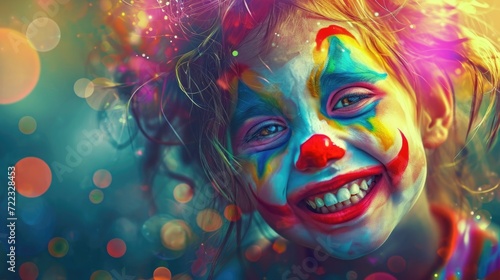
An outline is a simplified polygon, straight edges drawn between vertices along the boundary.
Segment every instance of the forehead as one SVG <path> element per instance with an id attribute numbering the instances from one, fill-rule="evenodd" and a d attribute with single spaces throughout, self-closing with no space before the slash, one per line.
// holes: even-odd
<path id="1" fill-rule="evenodd" d="M 235 61 L 240 65 L 245 65 L 255 70 L 276 69 L 280 68 L 297 57 L 303 55 L 310 55 L 318 43 L 322 43 L 317 39 L 324 39 L 329 36 L 336 35 L 345 35 L 344 30 L 349 34 L 356 38 L 358 37 L 358 31 L 352 26 L 343 22 L 336 22 L 304 16 L 299 18 L 297 16 L 284 22 L 277 24 L 273 31 L 265 32 L 260 30 L 248 36 L 238 49 L 239 54 Z M 335 31 L 327 27 L 331 26 L 337 27 Z"/>
<path id="2" fill-rule="evenodd" d="M 355 28 L 349 24 L 311 18 L 299 18 L 288 26 L 284 24 L 278 25 L 273 34 L 266 36 L 250 36 L 255 40 L 247 43 L 241 56 L 237 56 L 237 65 L 244 66 L 239 69 L 250 69 L 242 72 L 238 70 L 240 81 L 248 85 L 255 92 L 276 92 L 276 85 L 281 93 L 287 95 L 293 92 L 299 92 L 306 89 L 316 93 L 311 87 L 312 82 L 325 81 L 327 75 L 329 81 L 346 82 L 360 76 L 378 76 L 374 73 L 386 73 L 379 57 L 370 52 L 368 48 L 364 47 L 362 41 L 356 39 L 359 35 Z M 266 49 L 266 43 L 271 43 L 271 49 Z M 374 80 L 369 77 L 363 77 L 369 81 Z"/>

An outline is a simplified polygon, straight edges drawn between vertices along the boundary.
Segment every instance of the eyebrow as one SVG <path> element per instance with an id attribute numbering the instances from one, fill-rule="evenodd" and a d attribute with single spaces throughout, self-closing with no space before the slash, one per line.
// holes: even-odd
<path id="1" fill-rule="evenodd" d="M 371 83 L 372 84 L 386 77 L 388 74 L 383 74 L 372 71 L 366 71 L 362 72 L 352 72 L 330 73 L 326 73 L 322 74 L 320 78 L 320 82 L 321 88 L 327 91 L 331 91 L 352 83 L 359 82 Z"/>
<path id="2" fill-rule="evenodd" d="M 256 116 L 263 115 L 278 115 L 281 110 L 280 100 L 277 98 L 278 96 L 272 93 L 258 93 L 249 88 L 248 86 L 241 82 L 238 86 L 238 98 L 237 105 L 234 112 L 234 117 L 232 118 L 231 127 L 232 129 L 237 128 L 243 124 L 245 120 Z"/>

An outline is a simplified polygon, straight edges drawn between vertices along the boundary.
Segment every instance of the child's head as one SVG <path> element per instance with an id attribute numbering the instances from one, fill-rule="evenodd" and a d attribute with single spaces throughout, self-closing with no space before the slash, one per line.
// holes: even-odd
<path id="1" fill-rule="evenodd" d="M 330 240 L 327 250 L 332 255 L 343 258 L 354 258 L 365 254 L 381 245 L 417 200 L 425 184 L 427 168 L 424 148 L 441 144 L 446 138 L 452 115 L 452 95 L 439 87 L 427 106 L 438 106 L 440 110 L 432 116 L 434 121 L 426 124 L 428 131 L 422 132 L 413 95 L 381 63 L 380 57 L 370 51 L 354 28 L 345 23 L 321 20 L 306 14 L 290 24 L 303 27 L 291 33 L 284 25 L 274 30 L 287 43 L 279 45 L 258 59 L 236 59 L 241 72 L 233 87 L 235 105 L 231 118 L 231 140 L 232 150 L 242 167 L 243 174 L 259 211 L 266 221 L 284 237 L 313 248 L 321 244 L 321 240 Z"/>
<path id="2" fill-rule="evenodd" d="M 243 183 L 232 187 L 249 189 L 249 196 L 264 219 L 280 234 L 292 241 L 312 248 L 319 246 L 334 256 L 347 259 L 359 257 L 379 247 L 399 224 L 412 217 L 405 216 L 413 206 L 413 213 L 428 211 L 428 197 L 423 192 L 429 167 L 437 168 L 442 162 L 426 163 L 426 155 L 446 142 L 454 123 L 455 103 L 463 94 L 482 96 L 483 85 L 474 88 L 469 82 L 459 83 L 460 78 L 475 79 L 490 90 L 498 81 L 486 82 L 498 73 L 497 62 L 486 54 L 497 55 L 486 41 L 478 50 L 476 38 L 453 21 L 460 20 L 461 12 L 457 7 L 424 1 L 384 6 L 376 1 L 340 5 L 335 1 L 315 1 L 311 4 L 277 2 L 272 8 L 261 7 L 254 12 L 259 18 L 252 18 L 252 7 L 239 7 L 237 3 L 232 9 L 250 9 L 237 12 L 231 10 L 225 20 L 234 23 L 221 31 L 237 54 L 218 82 L 230 94 L 231 104 L 228 121 L 230 140 L 225 144 L 240 167 L 239 173 Z M 443 189 L 433 192 L 446 192 L 447 186 L 437 186 Z M 243 22 L 252 24 L 238 24 L 234 14 Z M 492 101 L 497 93 L 492 92 Z"/>
<path id="3" fill-rule="evenodd" d="M 451 163 L 464 143 L 459 104 L 472 101 L 468 130 L 477 124 L 482 97 L 498 108 L 498 54 L 490 42 L 476 35 L 460 23 L 473 7 L 472 3 L 457 4 L 453 1 L 327 1 L 257 1 L 224 1 L 197 17 L 205 20 L 191 20 L 193 25 L 181 30 L 197 41 L 194 48 L 176 60 L 175 74 L 181 90 L 188 95 L 187 108 L 194 125 L 184 131 L 198 152 L 193 153 L 223 198 L 248 210 L 256 208 L 273 229 L 292 241 L 312 248 L 319 246 L 334 256 L 347 259 L 359 257 L 379 247 L 397 226 L 411 219 L 407 214 L 428 211 L 428 202 L 452 196 L 461 186 L 449 176 L 447 185 L 438 184 L 448 173 L 459 179 L 468 175 L 456 169 L 443 170 L 442 166 Z M 491 107 L 489 113 L 494 115 L 488 141 L 493 142 L 499 124 L 498 113 Z M 179 94 L 178 89 L 168 93 Z"/>

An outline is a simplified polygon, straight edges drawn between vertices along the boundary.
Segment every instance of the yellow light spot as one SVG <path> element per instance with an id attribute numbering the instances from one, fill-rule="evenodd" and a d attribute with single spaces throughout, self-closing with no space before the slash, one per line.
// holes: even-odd
<path id="1" fill-rule="evenodd" d="M 193 196 L 193 192 L 192 188 L 188 185 L 184 183 L 180 183 L 182 184 L 178 184 L 174 189 L 173 193 L 175 200 L 181 203 L 185 203 L 189 202 L 192 198 Z"/>
<path id="2" fill-rule="evenodd" d="M 30 94 L 39 80 L 40 70 L 40 60 L 37 51 L 32 47 L 31 43 L 27 40 L 26 36 L 14 30 L 5 28 L 0 28 L 0 104 L 9 104 L 17 102 L 23 99 Z"/>
<path id="3" fill-rule="evenodd" d="M 222 225 L 222 220 L 220 215 L 215 210 L 211 209 L 207 209 L 200 211 L 197 216 L 196 221 L 199 227 L 203 230 L 207 232 L 212 232 L 218 230 Z"/>
<path id="4" fill-rule="evenodd" d="M 36 130 L 37 126 L 36 120 L 33 117 L 29 116 L 25 116 L 20 119 L 18 124 L 19 128 L 20 131 L 24 134 L 31 134 Z"/>
<path id="5" fill-rule="evenodd" d="M 184 221 L 180 220 L 172 220 L 163 225 L 161 229 L 161 239 L 162 243 L 165 248 L 177 251 L 183 250 L 187 246 L 187 242 L 188 242 L 192 235 L 191 229 Z"/>

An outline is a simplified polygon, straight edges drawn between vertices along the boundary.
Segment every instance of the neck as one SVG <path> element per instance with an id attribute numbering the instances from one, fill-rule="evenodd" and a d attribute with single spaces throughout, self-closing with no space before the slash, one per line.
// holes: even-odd
<path id="1" fill-rule="evenodd" d="M 414 206 L 380 249 L 381 253 L 374 252 L 376 254 L 386 256 L 389 258 L 393 256 L 400 256 L 396 259 L 405 261 L 405 269 L 397 275 L 403 279 L 428 279 L 440 263 L 440 259 L 437 254 L 440 244 L 440 239 L 443 234 L 439 225 L 435 218 L 431 212 L 429 203 L 425 194 L 422 194 Z M 386 261 L 385 266 L 387 270 L 388 265 Z M 389 269 L 394 268 L 389 264 Z M 394 267 L 399 265 L 393 264 Z"/>

